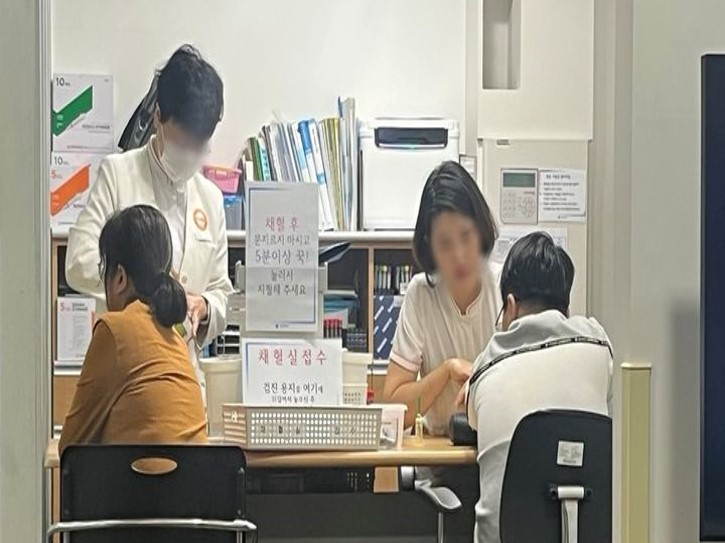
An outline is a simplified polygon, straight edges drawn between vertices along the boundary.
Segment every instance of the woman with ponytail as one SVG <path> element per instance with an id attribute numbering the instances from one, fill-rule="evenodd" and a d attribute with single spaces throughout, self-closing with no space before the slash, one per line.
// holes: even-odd
<path id="1" fill-rule="evenodd" d="M 64 424 L 60 442 L 60 451 L 70 444 L 87 443 L 182 443 L 206 441 L 206 420 L 200 386 L 190 360 L 185 342 L 173 326 L 183 322 L 187 314 L 186 296 L 182 287 L 170 274 L 173 255 L 172 240 L 167 222 L 160 212 L 151 206 L 135 205 L 113 215 L 104 226 L 99 239 L 99 275 L 104 287 L 108 309 L 96 322 L 71 408 Z"/>

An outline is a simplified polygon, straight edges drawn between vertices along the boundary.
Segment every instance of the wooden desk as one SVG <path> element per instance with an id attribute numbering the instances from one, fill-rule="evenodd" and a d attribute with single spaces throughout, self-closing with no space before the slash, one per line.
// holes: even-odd
<path id="1" fill-rule="evenodd" d="M 399 450 L 355 451 L 278 452 L 246 452 L 247 467 L 260 469 L 279 468 L 318 468 L 365 467 L 418 466 L 444 466 L 472 464 L 476 462 L 476 448 L 453 446 L 448 438 L 426 437 L 420 447 L 413 438 L 405 438 L 403 448 Z M 54 469 L 59 467 L 58 446 L 57 440 L 51 440 L 47 447 L 44 464 L 46 468 Z"/>

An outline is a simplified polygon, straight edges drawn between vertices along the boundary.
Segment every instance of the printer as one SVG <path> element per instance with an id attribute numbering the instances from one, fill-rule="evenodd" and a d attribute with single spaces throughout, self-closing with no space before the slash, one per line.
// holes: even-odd
<path id="1" fill-rule="evenodd" d="M 431 171 L 443 161 L 459 161 L 459 126 L 456 120 L 438 118 L 377 118 L 370 121 L 360 121 L 359 138 L 361 153 L 361 203 L 362 227 L 366 230 L 405 230 L 414 228 L 423 187 Z"/>

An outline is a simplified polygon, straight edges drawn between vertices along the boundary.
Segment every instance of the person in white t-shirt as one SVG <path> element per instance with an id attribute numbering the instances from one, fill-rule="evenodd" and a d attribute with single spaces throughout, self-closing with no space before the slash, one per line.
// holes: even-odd
<path id="1" fill-rule="evenodd" d="M 468 388 L 467 407 L 469 425 L 477 431 L 480 480 L 480 498 L 475 508 L 475 543 L 496 543 L 500 541 L 499 508 L 509 446 L 516 426 L 527 414 L 544 409 L 570 409 L 607 415 L 611 388 L 612 364 L 612 348 L 605 331 L 594 319 L 578 316 L 569 317 L 570 293 L 574 278 L 574 266 L 568 255 L 544 232 L 535 232 L 517 241 L 511 249 L 502 270 L 500 291 L 503 300 L 502 331 L 496 333 L 485 350 L 476 360 Z"/>
<path id="2" fill-rule="evenodd" d="M 406 404 L 408 408 L 405 418 L 406 428 L 413 425 L 418 408 L 426 417 L 427 432 L 434 435 L 445 435 L 451 415 L 456 411 L 455 400 L 461 388 L 471 374 L 472 362 L 480 353 L 494 333 L 496 317 L 501 306 L 497 291 L 500 269 L 487 262 L 498 235 L 495 221 L 477 184 L 467 171 L 457 163 L 449 161 L 443 163 L 431 173 L 424 186 L 413 241 L 414 256 L 421 272 L 414 276 L 406 291 L 393 342 L 383 396 L 385 402 Z"/>

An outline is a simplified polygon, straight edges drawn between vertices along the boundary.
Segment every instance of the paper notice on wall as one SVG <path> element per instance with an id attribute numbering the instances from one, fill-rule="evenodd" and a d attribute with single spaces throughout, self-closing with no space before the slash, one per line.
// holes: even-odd
<path id="1" fill-rule="evenodd" d="M 95 315 L 95 300 L 91 298 L 75 297 L 60 297 L 57 302 L 57 360 L 64 361 L 83 360 L 91 340 Z"/>
<path id="2" fill-rule="evenodd" d="M 53 230 L 67 228 L 75 224 L 78 216 L 85 206 L 91 189 L 95 183 L 97 177 L 100 163 L 106 154 L 66 153 L 53 152 L 51 157 L 50 180 L 50 223 Z"/>
<path id="3" fill-rule="evenodd" d="M 539 173 L 539 222 L 585 222 L 587 213 L 587 198 L 586 171 L 582 170 L 550 169 L 542 169 Z"/>
<path id="4" fill-rule="evenodd" d="M 528 227 L 524 226 L 502 226 L 499 232 L 499 236 L 496 242 L 490 258 L 494 263 L 503 264 L 511 248 L 517 240 L 526 235 L 536 231 L 542 231 L 548 233 L 557 245 L 567 250 L 567 228 L 538 228 L 535 226 Z"/>
<path id="5" fill-rule="evenodd" d="M 319 405 L 324 406 L 337 406 L 342 404 L 342 345 L 340 339 L 317 340 L 309 342 L 302 340 L 258 339 L 243 339 L 242 343 L 243 385 L 243 400 L 246 405 L 305 406 Z"/>
<path id="6" fill-rule="evenodd" d="M 275 182 L 247 182 L 246 187 L 247 217 L 246 232 L 246 327 L 248 331 L 286 331 L 315 332 L 318 327 L 318 192 L 316 184 Z"/>
<path id="7" fill-rule="evenodd" d="M 51 124 L 53 138 L 52 147 L 55 152 L 79 152 L 108 153 L 116 150 L 113 127 L 113 78 L 109 75 L 75 74 L 56 74 L 53 78 Z"/>

